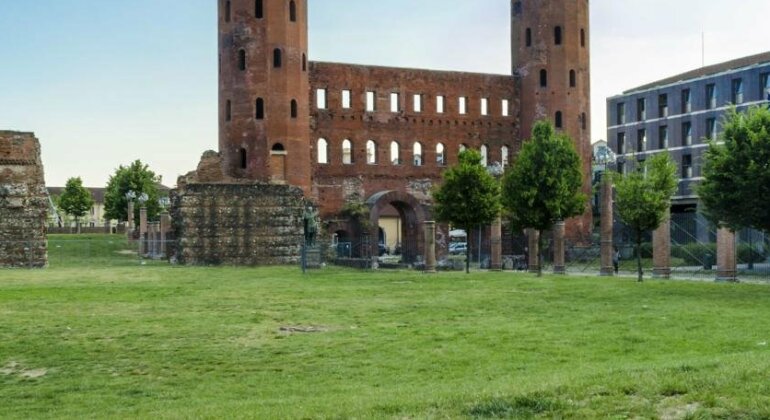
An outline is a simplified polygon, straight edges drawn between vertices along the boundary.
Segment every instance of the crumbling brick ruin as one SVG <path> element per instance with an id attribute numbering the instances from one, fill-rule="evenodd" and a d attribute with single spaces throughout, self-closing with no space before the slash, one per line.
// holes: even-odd
<path id="1" fill-rule="evenodd" d="M 47 266 L 47 240 L 45 226 L 48 207 L 48 198 L 46 190 L 39 142 L 34 134 L 8 131 L 0 131 L 0 268 L 15 268 L 19 267 L 38 268 Z"/>
<path id="2" fill-rule="evenodd" d="M 219 152 L 205 155 L 197 172 L 189 175 L 178 192 L 183 202 L 194 183 L 211 184 L 294 186 L 304 192 L 304 199 L 316 203 L 329 230 L 352 238 L 365 233 L 376 238 L 379 213 L 386 208 L 395 208 L 403 221 L 401 236 L 412 248 L 407 254 L 422 255 L 422 223 L 431 219 L 431 189 L 440 182 L 443 169 L 457 162 L 457 153 L 465 147 L 480 150 L 487 163 L 510 164 L 536 120 L 546 118 L 572 137 L 585 165 L 585 189 L 590 191 L 590 101 L 588 0 L 511 0 L 512 24 L 512 69 L 509 75 L 482 74 L 395 68 L 308 61 L 308 0 L 217 0 L 219 13 Z M 370 208 L 370 232 L 362 232 L 361 225 L 345 217 L 343 209 L 354 203 Z M 217 194 L 230 194 L 233 188 L 208 189 L 209 199 L 223 204 L 221 212 L 237 212 L 242 203 L 233 203 Z M 571 236 L 585 235 L 592 226 L 589 212 L 567 223 Z M 193 226 L 188 213 L 179 212 L 178 226 Z M 223 230 L 210 242 L 216 244 L 230 239 Z M 372 255 L 376 255 L 377 241 L 371 241 Z M 286 218 L 296 206 L 288 205 Z M 439 227 L 439 235 L 446 235 L 445 227 Z"/>

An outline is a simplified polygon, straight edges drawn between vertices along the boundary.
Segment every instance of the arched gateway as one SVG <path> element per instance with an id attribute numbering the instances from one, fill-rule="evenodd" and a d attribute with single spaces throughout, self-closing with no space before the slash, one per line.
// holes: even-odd
<path id="1" fill-rule="evenodd" d="M 423 224 L 427 219 L 427 212 L 417 199 L 408 193 L 397 191 L 383 191 L 373 195 L 366 201 L 370 211 L 370 227 L 369 237 L 377 239 L 379 232 L 379 223 L 380 215 L 386 207 L 391 206 L 397 210 L 402 221 L 400 234 L 401 244 L 402 261 L 407 264 L 416 262 L 418 256 L 423 255 L 424 245 Z M 378 255 L 378 241 L 371 241 L 371 255 Z"/>

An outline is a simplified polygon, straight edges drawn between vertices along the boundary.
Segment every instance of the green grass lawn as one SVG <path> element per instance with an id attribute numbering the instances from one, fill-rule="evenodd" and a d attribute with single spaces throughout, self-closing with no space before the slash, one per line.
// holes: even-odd
<path id="1" fill-rule="evenodd" d="M 0 271 L 0 418 L 414 418 L 501 417 L 770 418 L 770 290 L 767 286 L 694 282 L 635 282 L 629 279 L 535 276 L 517 273 L 442 273 L 434 276 L 413 272 L 362 272 L 331 268 L 301 276 L 297 268 L 179 268 L 166 265 L 99 268 L 64 267 L 38 271 Z"/>

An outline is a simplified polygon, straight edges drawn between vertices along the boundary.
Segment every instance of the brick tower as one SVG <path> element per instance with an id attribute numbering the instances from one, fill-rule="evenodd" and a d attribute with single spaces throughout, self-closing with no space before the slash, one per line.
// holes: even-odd
<path id="1" fill-rule="evenodd" d="M 219 14 L 219 99 L 220 108 L 219 149 L 223 159 L 224 173 L 232 177 L 262 182 L 285 183 L 302 188 L 307 196 L 310 190 L 311 163 L 309 149 L 309 84 L 307 50 L 308 45 L 307 0 L 218 0 Z"/>
<path id="2" fill-rule="evenodd" d="M 583 161 L 584 192 L 590 196 L 591 151 L 590 140 L 590 70 L 589 23 L 589 0 L 512 0 L 512 71 L 520 89 L 520 132 L 522 139 L 529 139 L 534 121 L 543 119 L 551 121 L 557 129 L 567 133 L 575 142 L 575 146 Z M 571 237 L 580 236 L 591 231 L 591 213 L 589 208 L 586 214 L 569 222 L 567 228 Z"/>

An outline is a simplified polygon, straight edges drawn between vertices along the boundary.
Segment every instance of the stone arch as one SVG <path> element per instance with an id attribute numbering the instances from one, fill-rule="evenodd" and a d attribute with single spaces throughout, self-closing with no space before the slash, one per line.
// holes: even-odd
<path id="1" fill-rule="evenodd" d="M 374 256 L 378 255 L 378 244 L 376 239 L 379 235 L 379 221 L 382 210 L 387 206 L 391 205 L 397 210 L 402 220 L 401 235 L 402 240 L 401 249 L 403 262 L 409 264 L 416 262 L 419 256 L 424 255 L 424 244 L 423 225 L 428 216 L 426 210 L 415 197 L 407 193 L 398 191 L 382 191 L 371 196 L 366 202 L 370 210 L 370 230 L 369 234 L 371 250 L 370 255 Z"/>

